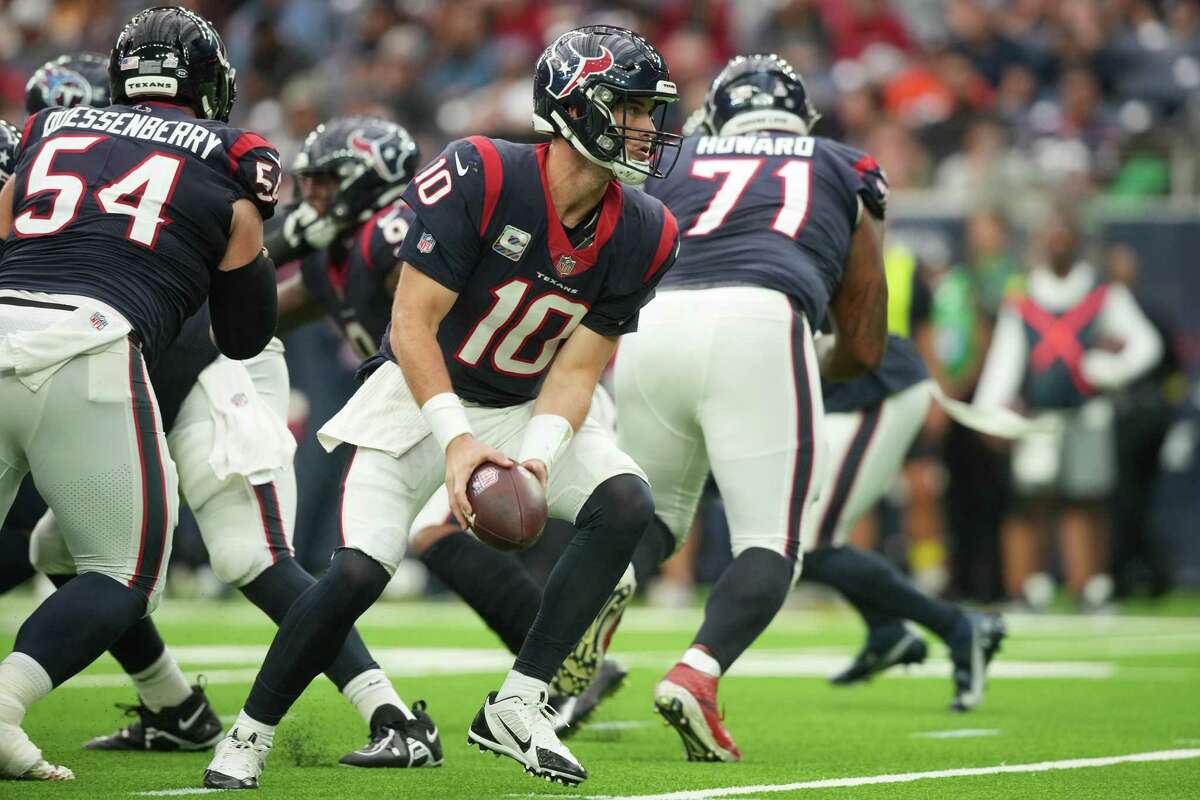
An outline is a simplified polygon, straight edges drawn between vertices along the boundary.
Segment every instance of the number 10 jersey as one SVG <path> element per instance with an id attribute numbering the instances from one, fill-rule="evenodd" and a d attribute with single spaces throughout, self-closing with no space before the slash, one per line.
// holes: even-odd
<path id="1" fill-rule="evenodd" d="M 517 144 L 478 136 L 451 143 L 443 153 L 414 177 L 403 197 L 416 216 L 399 251 L 402 260 L 459 295 L 442 322 L 437 335 L 454 389 L 464 400 L 495 407 L 516 405 L 535 398 L 559 347 L 580 324 L 606 337 L 635 331 L 639 312 L 675 259 L 679 233 L 673 216 L 659 201 L 611 180 L 600 205 L 591 235 L 573 244 L 561 223 L 550 196 L 545 165 L 549 146 Z M 386 335 L 380 355 L 395 360 Z"/>

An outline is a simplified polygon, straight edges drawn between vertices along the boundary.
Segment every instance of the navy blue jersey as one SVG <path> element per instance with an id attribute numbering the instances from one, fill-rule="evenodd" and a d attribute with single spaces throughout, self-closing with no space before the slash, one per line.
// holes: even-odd
<path id="1" fill-rule="evenodd" d="M 400 247 L 415 217 L 405 203 L 398 201 L 383 209 L 328 248 L 308 255 L 301 262 L 301 273 L 304 286 L 320 303 L 330 317 L 336 321 L 346 339 L 361 358 L 367 359 L 378 351 L 390 319 L 395 270 L 401 262 Z"/>
<path id="2" fill-rule="evenodd" d="M 199 374 L 218 358 L 219 352 L 212 340 L 210 332 L 211 320 L 208 304 L 204 303 L 200 309 L 183 323 L 178 335 L 157 359 L 148 365 L 149 376 L 158 402 L 164 431 L 169 432 L 172 427 L 184 400 L 196 385 Z"/>
<path id="3" fill-rule="evenodd" d="M 875 406 L 894 395 L 928 378 L 928 370 L 913 340 L 889 334 L 888 348 L 883 361 L 878 368 L 860 377 L 842 382 L 822 381 L 825 410 L 829 413 L 851 413 Z"/>
<path id="4" fill-rule="evenodd" d="M 682 235 L 678 264 L 663 281 L 663 288 L 729 284 L 755 285 L 783 292 L 799 304 L 814 327 L 823 320 L 830 297 L 839 283 L 863 206 L 881 220 L 886 210 L 887 184 L 874 158 L 830 139 L 772 131 L 740 136 L 705 136 L 685 140 L 677 164 L 666 179 L 647 181 L 646 191 L 663 201 L 678 219 Z"/>
<path id="5" fill-rule="evenodd" d="M 15 174 L 14 221 L 0 261 L 0 288 L 80 295 L 107 303 L 125 316 L 142 339 L 147 359 L 152 361 L 177 334 L 184 320 L 198 310 L 208 294 L 210 277 L 226 250 L 232 218 L 232 204 L 243 197 L 252 201 L 265 219 L 273 213 L 281 172 L 277 153 L 262 137 L 214 121 L 197 119 L 181 107 L 161 103 L 99 108 L 46 109 L 28 120 Z"/>
<path id="6" fill-rule="evenodd" d="M 535 398 L 560 343 L 580 324 L 611 338 L 635 330 L 639 312 L 675 259 L 679 232 L 673 216 L 661 203 L 639 191 L 625 191 L 617 181 L 610 182 L 598 211 L 593 231 L 574 247 L 554 208 L 546 181 L 545 160 L 549 145 L 526 145 L 473 137 L 451 143 L 444 152 L 413 179 L 403 197 L 416 215 L 399 253 L 403 260 L 459 295 L 441 323 L 438 338 L 455 391 L 466 400 L 489 406 L 512 406 Z M 393 357 L 385 336 L 382 356 Z"/>

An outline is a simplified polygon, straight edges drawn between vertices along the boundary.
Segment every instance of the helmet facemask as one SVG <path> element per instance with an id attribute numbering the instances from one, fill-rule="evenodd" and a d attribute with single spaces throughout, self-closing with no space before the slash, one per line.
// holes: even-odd
<path id="1" fill-rule="evenodd" d="M 632 92 L 603 83 L 595 83 L 576 96 L 583 100 L 574 102 L 569 97 L 550 111 L 555 130 L 589 161 L 611 170 L 618 181 L 638 186 L 650 177 L 663 178 L 670 172 L 678 155 L 682 137 L 662 131 L 668 104 L 678 99 L 673 95 L 657 95 L 641 92 Z M 649 113 L 651 128 L 635 127 L 629 121 L 631 104 L 641 99 L 648 99 L 654 103 Z M 630 154 L 631 147 L 643 143 L 647 149 L 645 159 L 639 159 Z"/>

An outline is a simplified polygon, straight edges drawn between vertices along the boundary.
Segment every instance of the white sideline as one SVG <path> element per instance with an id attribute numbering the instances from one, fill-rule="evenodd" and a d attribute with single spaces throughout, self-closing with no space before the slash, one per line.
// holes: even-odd
<path id="1" fill-rule="evenodd" d="M 1024 764 L 974 768 L 962 768 L 933 771 L 818 780 L 786 784 L 740 786 L 670 792 L 661 794 L 632 796 L 588 795 L 578 796 L 580 800 L 703 800 L 813 789 L 851 787 L 881 784 L 904 783 L 927 779 L 935 779 L 1011 773 L 1030 773 L 1109 766 L 1118 764 L 1168 761 L 1200 758 L 1200 749 L 1184 749 L 1147 752 L 1116 756 L 1074 759 Z M 538 794 L 539 797 L 562 797 L 562 795 Z M 527 795 L 509 795 L 514 797 Z"/>

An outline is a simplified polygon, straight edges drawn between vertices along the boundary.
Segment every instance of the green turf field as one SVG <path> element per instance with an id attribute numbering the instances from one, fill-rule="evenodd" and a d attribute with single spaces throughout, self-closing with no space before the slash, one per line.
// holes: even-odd
<path id="1" fill-rule="evenodd" d="M 369 771 L 334 766 L 339 756 L 365 742 L 365 725 L 326 681 L 316 682 L 278 731 L 260 795 L 281 798 L 462 798 L 560 796 L 707 798 L 1039 798 L 1198 798 L 1200 785 L 1200 604 L 1190 600 L 1161 609 L 1133 608 L 1113 617 L 1014 616 L 984 707 L 963 716 L 949 713 L 948 664 L 939 645 L 927 667 L 856 689 L 833 689 L 824 681 L 858 646 L 860 631 L 854 618 L 839 610 L 787 610 L 721 685 L 727 722 L 746 758 L 742 764 L 688 764 L 678 740 L 651 712 L 650 688 L 688 642 L 700 613 L 631 609 L 614 642 L 614 653 L 632 669 L 624 687 L 570 743 L 593 777 L 571 790 L 529 778 L 510 760 L 493 758 L 465 745 L 466 728 L 486 692 L 496 687 L 510 659 L 468 611 L 455 604 L 382 604 L 367 615 L 360 630 L 407 700 L 426 699 L 446 745 L 446 764 L 437 770 Z M 113 703 L 134 700 L 112 660 L 107 657 L 35 707 L 25 727 L 51 760 L 73 767 L 78 779 L 66 784 L 0 783 L 1 798 L 174 796 L 198 786 L 208 755 L 88 753 L 78 744 L 123 722 Z M 210 697 L 222 715 L 236 714 L 273 630 L 265 619 L 242 600 L 225 603 L 167 602 L 159 625 L 187 672 L 208 675 Z M 19 597 L 0 600 L 0 641 L 5 653 L 32 600 Z M 1018 771 L 959 773 L 899 782 L 902 774 L 1001 767 Z M 1086 761 L 1151 753 L 1138 760 Z M 794 786 L 839 779 L 834 785 Z"/>

